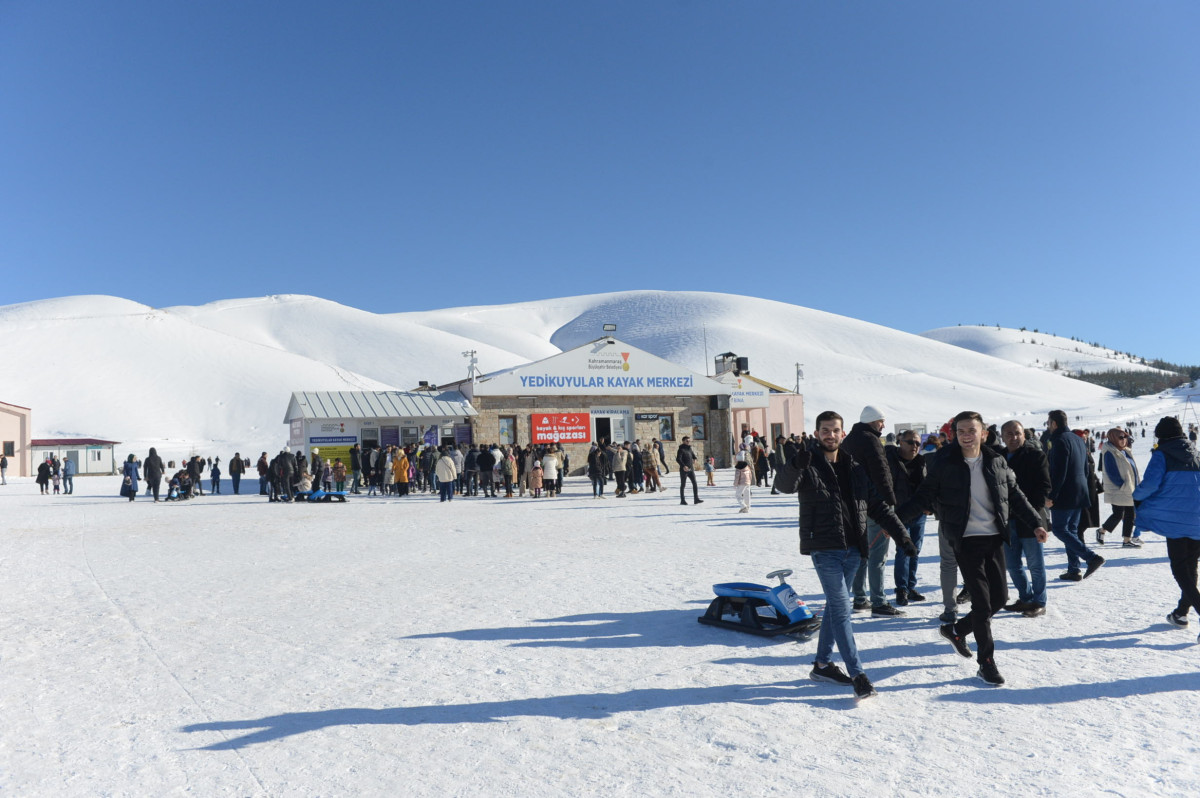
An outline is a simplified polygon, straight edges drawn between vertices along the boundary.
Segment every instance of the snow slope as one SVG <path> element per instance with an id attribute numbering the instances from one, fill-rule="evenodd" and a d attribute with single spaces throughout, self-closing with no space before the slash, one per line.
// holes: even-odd
<path id="1" fill-rule="evenodd" d="M 475 350 L 484 373 L 546 357 L 599 337 L 603 323 L 616 323 L 620 339 L 697 371 L 710 373 L 713 356 L 729 350 L 750 358 L 751 373 L 786 387 L 795 386 L 795 363 L 803 363 L 802 389 L 810 414 L 834 408 L 852 422 L 866 403 L 884 408 L 890 421 L 938 425 L 961 408 L 977 409 L 989 420 L 1015 417 L 1040 426 L 1045 411 L 1057 407 L 1100 424 L 1141 417 L 1140 402 L 1118 399 L 1110 391 L 1018 362 L 865 322 L 777 301 L 718 293 L 633 291 L 530 302 L 405 313 L 373 314 L 314 297 L 290 295 L 220 301 L 201 306 L 155 309 L 114 297 L 80 296 L 0 307 L 0 339 L 6 342 L 6 356 L 0 362 L 2 400 L 33 408 L 35 437 L 86 436 L 119 440 L 132 452 L 156 445 L 169 458 L 213 448 L 224 454 L 278 449 L 287 436 L 281 417 L 294 390 L 409 389 L 423 379 L 440 385 L 466 377 L 465 351 Z M 1183 400 L 1172 396 L 1165 404 L 1177 410 Z"/>
<path id="2" fill-rule="evenodd" d="M 1024 365 L 1070 374 L 1089 373 L 1119 370 L 1132 371 L 1162 371 L 1142 363 L 1134 356 L 1104 347 L 1060 337 L 1053 334 L 988 326 L 954 326 L 925 331 L 921 336 Z"/>

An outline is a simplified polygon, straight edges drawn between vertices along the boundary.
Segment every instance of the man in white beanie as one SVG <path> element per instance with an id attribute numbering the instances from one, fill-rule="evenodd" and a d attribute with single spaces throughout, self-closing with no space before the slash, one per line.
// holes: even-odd
<path id="1" fill-rule="evenodd" d="M 891 471 L 880 436 L 885 426 L 885 413 L 875 406 L 867 405 L 861 412 L 860 419 L 843 441 L 842 446 L 858 462 L 864 464 L 874 490 L 885 503 L 894 508 L 896 501 Z M 868 518 L 867 530 L 868 556 L 862 560 L 853 585 L 855 610 L 871 609 L 872 615 L 883 616 L 897 616 L 905 613 L 886 601 L 883 583 L 885 565 L 889 551 L 889 537 L 876 522 Z M 868 582 L 870 591 L 869 600 L 866 591 Z"/>

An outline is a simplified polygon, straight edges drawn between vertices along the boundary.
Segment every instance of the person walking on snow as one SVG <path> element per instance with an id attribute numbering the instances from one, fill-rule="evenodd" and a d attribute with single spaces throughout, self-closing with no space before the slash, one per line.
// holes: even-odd
<path id="1" fill-rule="evenodd" d="M 1136 525 L 1138 529 L 1156 532 L 1167 539 L 1167 551 L 1172 574 L 1182 591 L 1177 606 L 1166 618 L 1174 626 L 1187 627 L 1189 610 L 1194 609 L 1200 614 L 1200 590 L 1197 586 L 1198 563 L 1200 559 L 1200 456 L 1185 438 L 1180 420 L 1169 416 L 1161 419 L 1153 430 L 1159 445 L 1153 450 L 1142 481 L 1132 493 L 1136 508 Z"/>
<path id="2" fill-rule="evenodd" d="M 896 509 L 901 520 L 911 522 L 921 513 L 936 509 L 939 521 L 939 534 L 945 535 L 953 546 L 964 583 L 971 596 L 971 611 L 966 617 L 939 627 L 939 633 L 952 644 L 959 655 L 967 659 L 972 656 L 965 637 L 975 634 L 979 666 L 977 674 L 988 685 L 998 686 L 1005 682 L 996 665 L 990 619 L 1007 601 L 1007 578 L 1004 547 L 1009 531 L 1010 511 L 1034 529 L 1034 536 L 1043 541 L 1048 537 L 1040 518 L 1021 491 L 1004 457 L 991 448 L 982 445 L 986 428 L 980 415 L 972 411 L 963 411 L 954 418 L 958 446 L 937 459 L 929 468 L 926 478 L 912 497 Z"/>
<path id="3" fill-rule="evenodd" d="M 1061 410 L 1050 411 L 1047 422 L 1047 455 L 1052 487 L 1045 505 L 1050 511 L 1053 534 L 1065 545 L 1068 561 L 1068 571 L 1058 578 L 1063 581 L 1077 582 L 1089 577 L 1104 564 L 1105 559 L 1088 548 L 1079 537 L 1078 530 L 1083 509 L 1090 504 L 1090 496 L 1087 475 L 1087 452 L 1085 442 L 1070 430 L 1065 412 Z M 1086 565 L 1086 571 L 1081 573 L 1081 563 Z"/>
<path id="4" fill-rule="evenodd" d="M 865 698 L 876 694 L 860 660 L 851 625 L 852 607 L 852 581 L 867 550 L 867 519 L 872 518 L 912 556 L 917 552 L 895 511 L 873 490 L 866 469 L 840 447 L 844 437 L 842 416 L 832 411 L 823 411 L 816 419 L 816 437 L 813 445 L 798 452 L 777 475 L 775 484 L 783 493 L 796 493 L 799 501 L 799 533 L 801 554 L 810 556 L 826 600 L 825 613 L 819 632 L 816 654 L 810 676 L 813 680 L 853 686 L 856 697 Z M 849 673 L 831 661 L 835 643 Z"/>
<path id="5" fill-rule="evenodd" d="M 698 486 L 695 476 L 695 469 L 697 458 L 690 444 L 690 436 L 684 436 L 677 450 L 676 461 L 679 466 L 680 480 L 680 505 L 686 505 L 685 488 L 688 480 L 690 479 L 694 498 L 693 504 L 703 503 L 698 494 Z"/>
<path id="6" fill-rule="evenodd" d="M 737 463 L 734 469 L 734 486 L 735 498 L 740 506 L 739 513 L 749 513 L 751 502 L 751 470 L 747 462 L 743 461 Z"/>

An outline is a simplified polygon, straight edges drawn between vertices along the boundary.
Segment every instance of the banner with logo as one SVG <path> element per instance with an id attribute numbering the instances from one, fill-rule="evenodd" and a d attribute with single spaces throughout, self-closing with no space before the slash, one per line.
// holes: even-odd
<path id="1" fill-rule="evenodd" d="M 565 414 L 537 413 L 530 416 L 533 444 L 590 442 L 591 438 L 591 413 L 571 413 Z"/>

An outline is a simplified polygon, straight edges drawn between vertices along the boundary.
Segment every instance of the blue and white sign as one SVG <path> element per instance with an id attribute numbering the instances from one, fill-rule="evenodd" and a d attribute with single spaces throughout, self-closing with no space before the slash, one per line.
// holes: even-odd
<path id="1" fill-rule="evenodd" d="M 474 394 L 481 396 L 597 395 L 709 396 L 730 394 L 730 388 L 711 378 L 691 371 L 637 348 L 614 339 L 603 339 L 552 357 L 481 378 L 474 387 Z"/>

